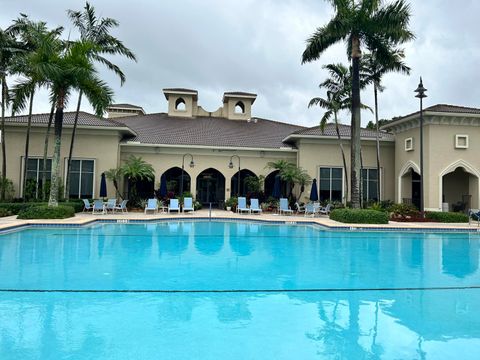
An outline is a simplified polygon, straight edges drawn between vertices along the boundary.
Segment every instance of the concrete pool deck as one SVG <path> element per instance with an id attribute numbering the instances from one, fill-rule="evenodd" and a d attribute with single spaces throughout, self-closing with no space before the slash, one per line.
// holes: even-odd
<path id="1" fill-rule="evenodd" d="M 229 211 L 214 209 L 211 213 L 211 218 L 219 220 L 223 219 L 228 220 L 253 220 L 269 222 L 304 223 L 314 223 L 328 228 L 337 229 L 379 229 L 432 230 L 457 230 L 480 231 L 477 221 L 472 221 L 471 224 L 465 223 L 407 223 L 390 221 L 389 224 L 380 225 L 374 224 L 347 224 L 334 221 L 325 216 L 309 217 L 300 214 L 296 215 L 281 215 L 269 213 L 257 214 L 239 214 Z M 145 214 L 142 212 L 130 212 L 126 214 L 119 213 L 102 215 L 103 214 L 79 213 L 74 216 L 76 217 L 66 219 L 38 220 L 22 220 L 18 219 L 14 216 L 0 218 L 0 231 L 3 230 L 31 225 L 86 225 L 94 222 L 103 220 L 112 221 L 124 220 L 141 221 L 199 219 L 204 219 L 209 218 L 210 214 L 208 209 L 203 209 L 193 213 L 179 214 L 175 213 L 169 214 L 160 212 L 157 214 Z"/>

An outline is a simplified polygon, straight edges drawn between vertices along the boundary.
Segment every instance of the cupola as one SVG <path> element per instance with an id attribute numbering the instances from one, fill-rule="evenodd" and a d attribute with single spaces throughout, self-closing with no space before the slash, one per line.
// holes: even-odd
<path id="1" fill-rule="evenodd" d="M 229 119 L 234 120 L 251 120 L 251 112 L 252 106 L 256 99 L 257 95 L 252 93 L 242 92 L 225 92 L 223 96 L 223 108 L 224 116 Z"/>
<path id="2" fill-rule="evenodd" d="M 193 117 L 196 113 L 198 97 L 198 92 L 194 90 L 182 88 L 165 88 L 163 92 L 168 102 L 168 116 L 187 117 Z"/>

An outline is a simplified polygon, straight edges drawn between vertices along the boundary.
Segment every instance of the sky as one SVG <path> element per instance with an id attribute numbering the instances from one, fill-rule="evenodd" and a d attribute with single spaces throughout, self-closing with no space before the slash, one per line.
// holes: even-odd
<path id="1" fill-rule="evenodd" d="M 142 106 L 147 113 L 166 112 L 167 104 L 161 89 L 169 87 L 184 87 L 199 90 L 199 103 L 206 111 L 214 111 L 221 106 L 223 91 L 245 91 L 259 94 L 251 112 L 254 116 L 307 126 L 317 126 L 324 112 L 319 108 L 306 108 L 311 97 L 326 96 L 317 86 L 328 76 L 321 66 L 333 62 L 347 63 L 345 45 L 340 43 L 327 50 L 318 61 L 301 66 L 301 55 L 308 37 L 334 15 L 331 5 L 324 0 L 139 0 L 131 1 L 109 0 L 91 0 L 99 16 L 116 18 L 121 25 L 111 33 L 123 41 L 138 57 L 137 63 L 119 57 L 112 58 L 123 70 L 128 80 L 122 87 L 115 75 L 98 65 L 100 75 L 115 90 L 115 103 L 129 103 Z M 412 69 L 411 75 L 387 74 L 384 79 L 385 91 L 379 95 L 379 117 L 388 119 L 418 110 L 419 104 L 413 93 L 422 75 L 428 97 L 424 102 L 425 106 L 443 103 L 466 106 L 480 107 L 480 72 L 477 65 L 480 58 L 480 39 L 478 35 L 478 14 L 480 10 L 480 0 L 415 0 L 410 2 L 412 10 L 411 28 L 416 36 L 415 40 L 405 45 L 406 62 Z M 5 28 L 21 13 L 28 14 L 32 20 L 45 20 L 51 27 L 65 26 L 64 36 L 74 39 L 77 35 L 66 14 L 66 9 L 81 10 L 86 2 L 75 0 L 0 0 L 0 27 Z M 49 112 L 48 94 L 43 90 L 36 98 L 33 112 Z M 367 88 L 362 93 L 362 102 L 373 107 L 373 88 Z M 363 126 L 374 117 L 371 113 L 362 113 Z M 350 114 L 344 113 L 339 120 L 349 124 Z M 73 96 L 67 110 L 74 110 L 76 100 Z M 87 103 L 82 110 L 92 111 Z"/>

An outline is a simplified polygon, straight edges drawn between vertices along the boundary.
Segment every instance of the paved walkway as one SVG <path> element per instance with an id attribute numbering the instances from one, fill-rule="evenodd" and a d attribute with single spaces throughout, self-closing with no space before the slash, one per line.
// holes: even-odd
<path id="1" fill-rule="evenodd" d="M 385 225 L 353 224 L 347 224 L 341 223 L 331 220 L 326 216 L 322 216 L 313 218 L 300 215 L 281 215 L 269 213 L 259 214 L 244 214 L 240 215 L 229 211 L 214 209 L 211 213 L 211 219 L 218 219 L 222 218 L 233 219 L 292 222 L 299 223 L 306 222 L 311 223 L 313 222 L 323 226 L 341 228 L 365 228 L 363 229 L 374 228 L 399 229 L 399 228 L 410 229 L 479 229 L 477 222 L 452 224 L 430 223 L 411 223 L 391 222 Z M 126 214 L 117 213 L 104 215 L 98 214 L 93 215 L 89 213 L 78 213 L 75 217 L 67 219 L 43 220 L 20 220 L 13 216 L 0 218 L 0 230 L 18 226 L 33 224 L 87 224 L 98 219 L 121 220 L 144 220 L 167 219 L 183 219 L 208 218 L 210 215 L 209 210 L 202 209 L 193 213 L 180 214 L 174 213 L 170 214 L 164 213 L 152 214 L 150 213 L 146 215 L 142 212 L 130 212 Z"/>

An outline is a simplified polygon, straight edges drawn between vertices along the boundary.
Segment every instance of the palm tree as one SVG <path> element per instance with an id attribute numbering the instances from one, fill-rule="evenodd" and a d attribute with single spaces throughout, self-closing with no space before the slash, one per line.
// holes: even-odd
<path id="1" fill-rule="evenodd" d="M 298 200 L 300 200 L 302 195 L 305 190 L 305 186 L 311 184 L 312 180 L 311 176 L 308 173 L 308 172 L 300 167 L 298 167 L 295 181 L 300 187 L 300 192 L 298 196 Z"/>
<path id="2" fill-rule="evenodd" d="M 118 183 L 123 175 L 122 170 L 121 168 L 113 168 L 104 172 L 107 179 L 113 183 L 115 189 L 118 196 L 123 200 L 123 197 L 120 192 L 118 187 Z"/>
<path id="3" fill-rule="evenodd" d="M 405 56 L 403 50 L 390 47 L 388 56 L 380 57 L 377 56 L 376 52 L 373 52 L 364 56 L 363 63 L 364 70 L 370 80 L 373 84 L 374 94 L 375 120 L 376 140 L 376 151 L 377 173 L 378 180 L 377 183 L 377 196 L 380 201 L 380 150 L 379 131 L 378 102 L 378 92 L 383 92 L 384 88 L 381 84 L 382 77 L 389 72 L 398 72 L 404 74 L 409 75 L 411 69 L 405 64 L 403 60 Z"/>
<path id="4" fill-rule="evenodd" d="M 130 196 L 130 200 L 134 203 L 138 202 L 137 182 L 145 180 L 150 181 L 154 180 L 155 172 L 151 164 L 148 163 L 140 157 L 136 157 L 133 155 L 131 155 L 120 169 L 122 174 L 126 177 L 129 183 L 129 187 L 131 190 Z"/>
<path id="5" fill-rule="evenodd" d="M 68 15 L 73 24 L 80 31 L 80 40 L 91 42 L 96 45 L 95 51 L 90 54 L 93 61 L 101 63 L 118 75 L 122 86 L 125 81 L 125 76 L 121 69 L 102 55 L 122 55 L 132 60 L 136 61 L 136 57 L 132 51 L 123 45 L 121 41 L 109 34 L 111 29 L 119 26 L 119 22 L 111 18 L 96 18 L 95 9 L 87 1 L 83 12 L 68 10 Z M 70 180 L 70 170 L 76 131 L 82 98 L 83 93 L 80 90 L 79 94 L 72 132 L 68 159 L 67 163 L 66 184 L 65 190 L 67 195 L 69 190 Z"/>
<path id="6" fill-rule="evenodd" d="M 17 40 L 15 36 L 16 30 L 14 24 L 4 29 L 0 29 L 0 66 L 1 102 L 1 133 L 2 155 L 2 182 L 4 185 L 7 181 L 6 174 L 6 153 L 5 130 L 5 112 L 9 102 L 9 93 L 7 81 L 7 77 L 11 74 L 13 65 L 16 63 L 16 59 L 19 54 L 23 53 L 23 47 Z M 2 186 L 0 197 L 3 201 L 5 198 L 5 190 Z"/>
<path id="7" fill-rule="evenodd" d="M 27 167 L 29 156 L 29 145 L 34 96 L 36 89 L 44 84 L 43 74 L 37 66 L 39 62 L 43 63 L 44 59 L 42 57 L 54 50 L 53 47 L 64 28 L 59 27 L 52 30 L 48 30 L 45 22 L 34 22 L 30 20 L 23 14 L 15 23 L 19 37 L 26 51 L 18 60 L 14 68 L 16 73 L 22 76 L 24 80 L 20 82 L 13 88 L 12 92 L 13 96 L 12 107 L 13 112 L 17 113 L 25 108 L 28 101 L 29 109 L 27 121 L 27 128 L 26 135 L 22 187 L 22 195 L 26 198 L 27 171 Z"/>
<path id="8" fill-rule="evenodd" d="M 54 98 L 51 102 L 51 108 L 49 116 L 49 120 L 47 126 L 44 143 L 43 161 L 42 172 L 42 200 L 44 201 L 46 200 L 49 186 L 47 186 L 47 169 L 48 151 L 48 147 L 51 128 L 55 111 L 55 106 L 56 102 Z"/>
<path id="9" fill-rule="evenodd" d="M 351 81 L 352 77 L 351 70 L 339 62 L 338 64 L 332 64 L 324 65 L 323 68 L 328 70 L 330 76 L 323 82 L 319 86 L 320 89 L 327 88 L 327 98 L 316 97 L 310 100 L 308 107 L 318 106 L 326 110 L 320 122 L 320 129 L 323 134 L 324 128 L 333 115 L 335 128 L 342 157 L 346 187 L 345 202 L 348 197 L 348 171 L 345 153 L 339 128 L 338 113 L 343 110 L 351 110 Z M 369 79 L 361 72 L 361 88 L 365 87 L 368 83 Z M 368 106 L 361 104 L 361 108 L 371 110 Z"/>
<path id="10" fill-rule="evenodd" d="M 58 206 L 58 199 L 60 183 L 60 153 L 62 132 L 63 128 L 64 108 L 68 102 L 71 94 L 74 90 L 82 91 L 89 101 L 96 112 L 97 116 L 101 116 L 106 108 L 112 102 L 113 91 L 98 76 L 90 59 L 90 54 L 96 50 L 96 45 L 86 41 L 70 42 L 66 43 L 58 41 L 54 41 L 53 51 L 43 55 L 43 60 L 37 64 L 39 71 L 44 75 L 44 80 L 49 86 L 51 90 L 51 100 L 55 99 L 54 136 L 55 140 L 52 164 L 50 192 L 48 206 Z"/>
<path id="11" fill-rule="evenodd" d="M 351 195 L 352 207 L 360 209 L 360 197 L 359 193 L 360 179 L 360 133 L 361 119 L 360 76 L 360 60 L 362 56 L 362 48 L 366 47 L 376 53 L 378 57 L 383 58 L 388 52 L 389 45 L 396 45 L 404 43 L 415 37 L 408 27 L 411 14 L 410 7 L 404 0 L 397 0 L 386 5 L 380 0 L 329 0 L 335 11 L 335 15 L 326 25 L 319 27 L 307 41 L 307 45 L 302 56 L 302 63 L 318 60 L 323 53 L 332 45 L 341 41 L 346 41 L 348 58 L 352 60 L 352 108 L 351 131 Z"/>

